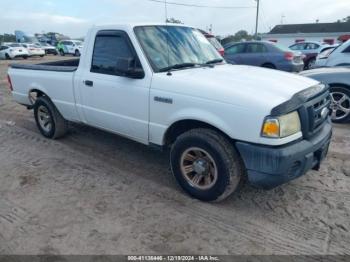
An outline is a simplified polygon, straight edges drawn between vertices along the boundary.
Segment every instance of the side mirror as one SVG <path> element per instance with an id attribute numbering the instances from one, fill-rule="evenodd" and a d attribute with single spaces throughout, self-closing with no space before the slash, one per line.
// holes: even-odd
<path id="1" fill-rule="evenodd" d="M 118 58 L 117 61 L 115 69 L 116 69 L 117 73 L 120 73 L 126 77 L 132 78 L 135 79 L 140 79 L 144 78 L 145 74 L 142 68 L 141 67 L 137 67 L 136 59 L 134 58 Z"/>

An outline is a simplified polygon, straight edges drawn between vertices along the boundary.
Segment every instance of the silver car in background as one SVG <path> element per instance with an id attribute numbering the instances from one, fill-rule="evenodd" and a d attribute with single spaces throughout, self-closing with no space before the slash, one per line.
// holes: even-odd
<path id="1" fill-rule="evenodd" d="M 348 122 L 350 121 L 350 67 L 326 67 L 302 72 L 301 75 L 312 78 L 319 81 L 329 85 L 331 89 L 331 100 L 332 118 L 333 122 L 339 123 Z"/>

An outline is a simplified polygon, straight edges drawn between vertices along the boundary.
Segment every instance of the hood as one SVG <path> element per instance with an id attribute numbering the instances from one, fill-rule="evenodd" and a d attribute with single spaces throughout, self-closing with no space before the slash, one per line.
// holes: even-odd
<path id="1" fill-rule="evenodd" d="M 164 73 L 158 73 L 154 75 L 152 86 L 157 89 L 170 92 L 174 92 L 200 98 L 229 104 L 243 108 L 251 108 L 253 106 L 258 110 L 262 110 L 270 112 L 271 109 L 291 99 L 293 95 L 303 90 L 318 84 L 317 81 L 294 74 L 268 69 L 257 67 L 225 64 L 223 65 L 218 65 L 213 68 L 197 68 L 185 70 L 173 71 L 171 77 Z"/>
<path id="2" fill-rule="evenodd" d="M 301 72 L 300 75 L 308 77 L 311 77 L 315 75 L 326 74 L 331 74 L 346 73 L 350 74 L 350 67 L 325 67 L 321 68 L 315 69 Z"/>

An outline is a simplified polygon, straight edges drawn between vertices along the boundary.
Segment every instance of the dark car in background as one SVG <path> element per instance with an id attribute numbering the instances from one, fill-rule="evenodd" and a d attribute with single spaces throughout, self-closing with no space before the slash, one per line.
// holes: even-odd
<path id="1" fill-rule="evenodd" d="M 301 52 L 295 52 L 285 47 L 276 44 L 271 42 L 257 41 L 249 41 L 251 42 L 231 43 L 225 47 L 225 53 L 224 57 L 226 61 L 230 63 L 264 67 L 267 68 L 276 69 L 289 72 L 301 72 L 304 68 L 303 56 Z"/>
<path id="2" fill-rule="evenodd" d="M 305 55 L 304 61 L 305 67 L 304 69 L 310 69 L 314 67 L 316 61 L 316 57 L 321 53 L 326 50 L 333 47 L 337 47 L 335 45 L 331 46 L 325 43 L 315 42 L 300 42 L 302 43 L 297 43 L 289 47 L 291 50 L 295 51 L 299 51 Z"/>

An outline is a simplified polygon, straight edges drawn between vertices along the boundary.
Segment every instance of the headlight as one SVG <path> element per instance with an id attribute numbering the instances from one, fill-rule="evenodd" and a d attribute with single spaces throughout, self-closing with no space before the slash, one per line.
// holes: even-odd
<path id="1" fill-rule="evenodd" d="M 262 135 L 263 137 L 274 138 L 282 138 L 290 136 L 297 133 L 301 131 L 301 125 L 299 115 L 297 111 L 278 117 L 270 117 L 265 120 L 262 130 Z"/>

